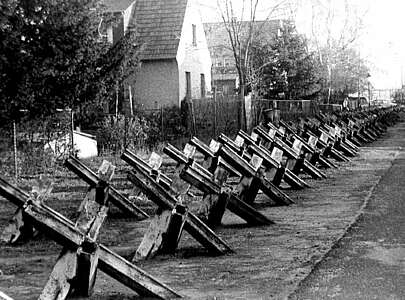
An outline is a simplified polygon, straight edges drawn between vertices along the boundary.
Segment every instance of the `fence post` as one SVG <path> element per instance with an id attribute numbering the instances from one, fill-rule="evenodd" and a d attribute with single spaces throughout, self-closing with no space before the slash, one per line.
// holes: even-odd
<path id="1" fill-rule="evenodd" d="M 239 124 L 239 129 L 242 129 L 243 131 L 247 131 L 246 117 L 245 100 L 244 89 L 246 87 L 242 86 L 242 89 L 240 93 L 240 103 L 238 117 Z"/>
<path id="2" fill-rule="evenodd" d="M 124 146 L 122 150 L 126 149 L 127 145 L 127 141 L 128 129 L 128 121 L 127 116 L 128 115 L 124 114 L 124 143 L 123 147 Z"/>
<path id="3" fill-rule="evenodd" d="M 160 107 L 161 121 L 161 141 L 164 142 L 165 140 L 164 123 L 164 112 L 163 105 L 162 103 Z"/>
<path id="4" fill-rule="evenodd" d="M 17 135 L 16 126 L 16 122 L 14 119 L 13 124 L 13 139 L 14 157 L 14 169 L 15 181 L 18 182 L 18 163 L 17 146 Z"/>
<path id="5" fill-rule="evenodd" d="M 213 93 L 214 91 L 213 100 L 213 125 L 214 137 L 216 138 L 218 134 L 217 133 L 218 129 L 217 128 L 217 100 L 216 87 L 213 87 Z"/>
<path id="6" fill-rule="evenodd" d="M 194 105 L 192 99 L 188 99 L 189 110 L 191 121 L 191 134 L 192 136 L 196 136 L 196 122 L 194 109 Z"/>
<path id="7" fill-rule="evenodd" d="M 70 129 L 71 147 L 71 154 L 75 156 L 74 141 L 74 112 L 72 107 L 70 110 Z"/>

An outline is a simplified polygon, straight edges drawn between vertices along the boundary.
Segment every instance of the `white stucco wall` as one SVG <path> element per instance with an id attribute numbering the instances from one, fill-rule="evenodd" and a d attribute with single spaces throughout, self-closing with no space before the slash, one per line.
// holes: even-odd
<path id="1" fill-rule="evenodd" d="M 206 90 L 207 92 L 211 90 L 211 66 L 212 64 L 210 54 L 208 48 L 202 21 L 200 13 L 194 0 L 189 0 L 182 29 L 181 39 L 180 39 L 178 52 L 176 58 L 178 63 L 179 77 L 179 101 L 182 101 L 186 95 L 186 72 L 191 72 L 191 94 L 192 98 L 201 98 L 201 74 L 205 75 Z M 196 46 L 193 45 L 193 32 L 192 25 L 196 24 Z"/>
<path id="2" fill-rule="evenodd" d="M 133 105 L 145 108 L 155 108 L 161 105 L 167 106 L 178 105 L 179 93 L 178 89 L 179 83 L 179 74 L 176 60 L 163 60 L 143 61 L 135 77 L 135 84 L 129 80 L 129 84 L 133 87 Z"/>
<path id="3" fill-rule="evenodd" d="M 129 23 L 132 12 L 135 2 L 134 0 L 131 5 L 123 12 L 123 17 L 124 29 L 124 33 L 126 33 L 128 28 Z"/>

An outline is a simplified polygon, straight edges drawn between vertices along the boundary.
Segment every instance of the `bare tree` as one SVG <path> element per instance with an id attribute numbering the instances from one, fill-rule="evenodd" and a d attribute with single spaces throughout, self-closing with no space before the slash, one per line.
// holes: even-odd
<path id="1" fill-rule="evenodd" d="M 267 7 L 267 16 L 259 26 L 256 25 L 258 9 L 260 0 L 246 0 L 238 1 L 239 5 L 236 9 L 234 6 L 235 1 L 229 0 L 217 0 L 217 5 L 219 9 L 223 23 L 228 34 L 229 42 L 235 61 L 235 65 L 239 76 L 240 94 L 244 94 L 246 92 L 245 88 L 249 80 L 249 73 L 251 73 L 251 49 L 253 40 L 256 34 L 263 30 L 265 22 L 270 20 L 276 13 L 287 8 L 292 11 L 291 1 L 285 0 L 276 0 L 272 5 Z"/>
<path id="2" fill-rule="evenodd" d="M 235 66 L 237 70 L 239 83 L 239 92 L 243 100 L 243 98 L 247 91 L 247 85 L 252 85 L 257 79 L 257 70 L 252 70 L 252 64 L 251 49 L 253 40 L 256 33 L 262 31 L 264 22 L 261 26 L 256 26 L 258 7 L 261 0 L 237 0 L 238 5 L 235 7 L 236 1 L 228 0 L 217 0 L 217 5 L 223 22 L 229 38 L 229 44 L 231 48 L 235 62 Z M 268 13 L 264 21 L 267 21 L 286 4 L 292 2 L 287 0 L 275 0 L 273 4 L 267 8 Z M 240 123 L 245 129 L 245 118 L 244 105 L 241 105 L 240 112 Z"/>
<path id="3" fill-rule="evenodd" d="M 326 76 L 328 91 L 327 101 L 329 102 L 331 97 L 333 84 L 334 71 L 336 63 L 336 57 L 341 57 L 339 54 L 345 51 L 349 48 L 354 47 L 362 32 L 364 15 L 367 13 L 367 9 L 361 9 L 350 3 L 349 0 L 338 1 L 326 0 L 310 0 L 312 11 L 312 35 L 311 39 L 315 44 L 321 65 L 323 65 L 327 72 Z"/>

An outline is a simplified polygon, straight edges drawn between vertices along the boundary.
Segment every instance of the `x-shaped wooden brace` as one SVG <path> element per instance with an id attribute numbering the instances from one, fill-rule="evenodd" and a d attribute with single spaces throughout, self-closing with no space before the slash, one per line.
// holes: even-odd
<path id="1" fill-rule="evenodd" d="M 197 188 L 204 193 L 203 200 L 204 212 L 204 218 L 209 226 L 219 226 L 226 208 L 246 221 L 250 225 L 256 226 L 272 224 L 273 222 L 254 208 L 240 199 L 230 188 L 226 186 L 226 181 L 229 175 L 229 167 L 220 163 L 216 166 L 212 173 L 194 160 L 194 155 L 197 147 L 187 143 L 183 152 L 169 144 L 168 146 L 164 148 L 164 152 L 179 164 L 183 168 L 180 177 Z M 206 149 L 205 154 L 210 151 L 210 155 L 214 155 L 210 149 Z"/>
<path id="2" fill-rule="evenodd" d="M 126 150 L 121 157 L 125 161 L 134 169 L 128 173 L 128 178 L 134 185 L 138 187 L 147 198 L 157 204 L 161 211 L 175 211 L 179 214 L 182 214 L 184 218 L 184 224 L 181 229 L 185 230 L 210 252 L 215 255 L 221 255 L 233 252 L 230 246 L 229 246 L 192 212 L 188 211 L 187 207 L 179 200 L 179 189 L 182 189 L 182 195 L 186 194 L 189 189 L 182 184 L 176 181 L 172 181 L 170 187 L 161 182 L 162 174 L 155 169 L 148 167 L 146 162 L 139 163 L 140 159 L 130 151 Z M 171 241 L 171 250 L 175 249 L 177 245 L 176 241 Z M 177 242 L 181 235 L 181 231 L 177 233 Z M 179 186 L 173 191 L 173 183 Z M 181 211 L 177 211 L 178 207 Z M 164 250 L 162 252 L 168 252 Z"/>
<path id="3" fill-rule="evenodd" d="M 236 142 L 222 134 L 218 137 L 222 145 L 218 148 L 218 156 L 220 157 L 241 174 L 241 178 L 237 187 L 239 197 L 248 204 L 252 204 L 256 198 L 260 190 L 278 205 L 288 205 L 294 203 L 292 199 L 265 177 L 261 169 L 263 159 L 256 155 L 250 156 L 244 155 L 243 150 Z M 245 159 L 250 157 L 250 161 Z"/>
<path id="4" fill-rule="evenodd" d="M 318 138 L 312 135 L 308 135 L 307 140 L 302 136 L 289 124 L 280 120 L 279 124 L 280 123 L 286 130 L 290 135 L 292 145 L 298 141 L 302 144 L 302 150 L 305 154 L 305 155 L 309 162 L 315 166 L 318 164 L 323 167 L 328 168 L 338 168 L 334 163 L 324 156 L 321 152 L 317 147 Z"/>
<path id="5" fill-rule="evenodd" d="M 286 144 L 283 140 L 276 136 L 277 132 L 284 136 L 285 132 L 278 129 L 270 128 L 269 133 L 262 127 L 259 126 L 254 128 L 253 132 L 254 131 L 262 141 L 263 146 L 271 151 L 275 148 L 282 150 L 282 155 L 287 158 L 286 164 L 286 168 L 291 170 L 295 174 L 298 176 L 301 172 L 305 172 L 313 178 L 316 179 L 326 178 L 326 175 L 308 161 L 305 157 L 301 156 L 301 147 L 297 150 L 290 147 Z"/>
<path id="6" fill-rule="evenodd" d="M 305 125 L 307 135 L 316 137 L 318 139 L 316 144 L 319 149 L 321 149 L 323 155 L 327 158 L 331 157 L 337 161 L 342 162 L 349 161 L 347 157 L 344 156 L 341 152 L 334 148 L 334 140 L 331 140 L 329 134 L 320 128 L 321 126 L 321 122 L 317 120 L 313 119 L 307 119 Z"/>
<path id="7" fill-rule="evenodd" d="M 129 216 L 139 219 L 145 219 L 149 217 L 147 213 L 145 212 L 117 190 L 109 184 L 108 194 L 108 198 L 109 202 L 113 204 Z M 74 173 L 91 186 L 96 186 L 100 180 L 99 176 L 78 159 L 72 156 L 71 156 L 65 160 L 65 166 Z"/>
<path id="8" fill-rule="evenodd" d="M 29 195 L 0 178 L 0 194 L 18 207 L 23 208 L 23 212 L 29 221 L 39 230 L 49 236 L 64 247 L 51 275 L 39 299 L 56 299 L 60 300 L 66 299 L 73 289 L 80 295 L 85 296 L 91 293 L 97 270 L 98 269 L 130 288 L 142 296 L 163 299 L 170 299 L 180 297 L 177 293 L 142 270 L 96 241 L 98 232 L 105 218 L 107 208 L 105 204 L 99 203 L 108 200 L 105 184 L 101 183 L 87 195 L 95 199 L 87 208 L 88 217 L 83 212 L 76 223 L 74 223 L 62 215 L 45 205 L 31 200 Z"/>
<path id="9" fill-rule="evenodd" d="M 240 130 L 238 134 L 239 140 L 242 139 L 244 144 L 245 149 L 252 155 L 256 155 L 262 158 L 263 160 L 262 166 L 264 169 L 265 174 L 268 179 L 272 181 L 276 186 L 280 186 L 282 180 L 283 180 L 294 189 L 302 189 L 305 187 L 310 187 L 305 181 L 300 178 L 290 170 L 282 166 L 281 162 L 283 158 L 276 154 L 280 152 L 277 151 L 278 148 L 273 148 L 273 151 L 271 152 L 266 148 L 261 145 L 260 146 L 261 142 L 256 133 L 254 133 L 250 136 L 246 133 L 244 131 Z"/>

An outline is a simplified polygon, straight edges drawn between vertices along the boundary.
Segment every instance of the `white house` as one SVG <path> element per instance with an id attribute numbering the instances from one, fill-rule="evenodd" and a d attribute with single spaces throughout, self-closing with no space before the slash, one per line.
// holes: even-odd
<path id="1" fill-rule="evenodd" d="M 121 11 L 122 19 L 118 26 L 121 30 L 121 34 L 116 28 L 110 28 L 108 32 L 112 37 L 113 42 L 122 37 L 127 30 L 135 30 L 138 43 L 142 49 L 140 54 L 141 64 L 139 71 L 128 83 L 133 99 L 133 104 L 145 108 L 156 108 L 162 105 L 168 106 L 173 105 L 179 105 L 184 98 L 204 98 L 207 92 L 211 90 L 211 61 L 200 13 L 194 0 L 152 0 L 118 1 L 108 0 L 109 11 Z"/>

